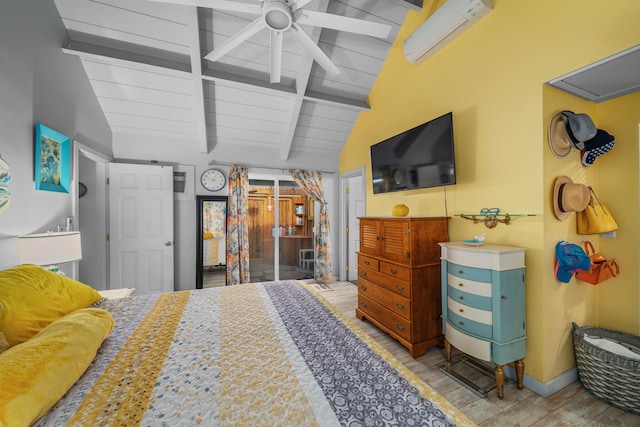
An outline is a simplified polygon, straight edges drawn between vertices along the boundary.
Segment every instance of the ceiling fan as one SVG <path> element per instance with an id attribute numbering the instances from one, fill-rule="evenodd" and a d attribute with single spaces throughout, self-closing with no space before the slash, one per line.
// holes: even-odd
<path id="1" fill-rule="evenodd" d="M 251 23 L 216 47 L 204 58 L 210 61 L 216 61 L 246 40 L 266 27 L 270 32 L 271 51 L 270 60 L 270 83 L 279 83 L 281 78 L 282 50 L 283 36 L 286 31 L 304 48 L 308 51 L 329 76 L 334 77 L 341 73 L 338 68 L 303 29 L 300 25 L 307 25 L 344 31 L 385 39 L 389 34 L 392 26 L 328 13 L 302 9 L 312 0 L 255 0 L 255 3 L 245 3 L 233 0 L 152 0 L 161 2 L 170 3 L 258 15 Z"/>

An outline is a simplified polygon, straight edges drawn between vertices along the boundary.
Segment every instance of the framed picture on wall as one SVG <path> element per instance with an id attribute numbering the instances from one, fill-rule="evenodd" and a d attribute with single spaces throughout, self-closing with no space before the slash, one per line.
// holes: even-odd
<path id="1" fill-rule="evenodd" d="M 70 138 L 42 124 L 36 124 L 35 153 L 35 190 L 42 190 L 69 193 L 70 189 L 70 172 L 71 142 Z"/>

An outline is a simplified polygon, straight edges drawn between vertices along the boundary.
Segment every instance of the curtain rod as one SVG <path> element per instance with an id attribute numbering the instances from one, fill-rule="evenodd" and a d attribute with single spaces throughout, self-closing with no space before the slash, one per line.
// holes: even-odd
<path id="1" fill-rule="evenodd" d="M 262 166 L 251 164 L 236 162 L 232 163 L 224 162 L 220 162 L 213 160 L 207 163 L 210 166 L 230 166 L 233 164 L 239 164 L 247 166 L 248 168 L 261 169 L 267 169 L 276 171 L 280 171 L 288 174 L 290 168 L 277 168 Z M 334 174 L 339 171 L 324 171 L 315 169 L 311 169 L 325 174 Z M 295 169 L 301 169 L 299 168 L 292 168 Z"/>

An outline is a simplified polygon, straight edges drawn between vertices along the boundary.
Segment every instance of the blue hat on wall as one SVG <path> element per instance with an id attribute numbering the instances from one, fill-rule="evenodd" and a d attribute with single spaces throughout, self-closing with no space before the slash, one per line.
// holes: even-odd
<path id="1" fill-rule="evenodd" d="M 584 149 L 581 150 L 581 161 L 584 166 L 592 166 L 597 157 L 601 156 L 611 150 L 615 144 L 614 136 L 603 130 L 597 129 L 596 135 L 591 139 L 584 143 Z"/>
<path id="2" fill-rule="evenodd" d="M 556 246 L 556 260 L 555 273 L 557 280 L 567 284 L 576 272 L 583 270 L 588 271 L 591 265 L 591 260 L 582 247 L 572 243 L 564 241 L 559 241 Z"/>

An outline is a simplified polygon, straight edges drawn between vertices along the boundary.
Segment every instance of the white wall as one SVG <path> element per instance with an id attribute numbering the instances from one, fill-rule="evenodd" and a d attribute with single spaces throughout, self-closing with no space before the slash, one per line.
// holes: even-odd
<path id="1" fill-rule="evenodd" d="M 112 153 L 112 134 L 78 58 L 64 54 L 61 49 L 66 33 L 52 0 L 25 1 L 17 0 L 1 0 L 0 5 L 0 130 L 0 155 L 11 167 L 12 179 L 9 185 L 11 200 L 9 208 L 0 213 L 0 269 L 10 268 L 18 264 L 16 235 L 52 230 L 72 213 L 71 194 L 35 190 L 33 169 L 35 124 L 41 123 L 108 155 Z"/>

